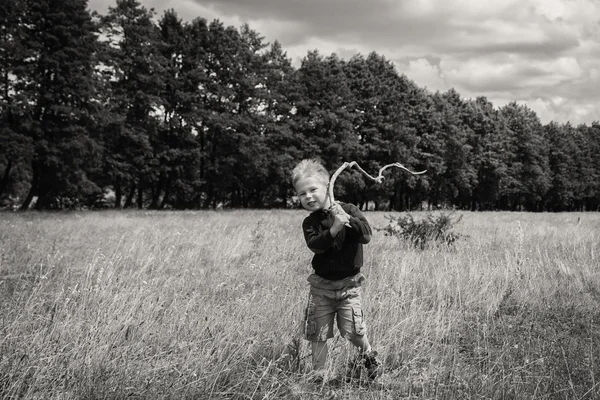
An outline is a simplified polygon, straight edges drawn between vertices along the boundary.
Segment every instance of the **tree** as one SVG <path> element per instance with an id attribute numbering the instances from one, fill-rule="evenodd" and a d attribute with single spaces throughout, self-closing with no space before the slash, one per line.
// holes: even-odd
<path id="1" fill-rule="evenodd" d="M 507 162 L 505 150 L 507 146 L 506 141 L 508 137 L 506 126 L 491 102 L 484 97 L 478 97 L 474 100 L 468 101 L 466 112 L 464 116 L 466 125 L 473 131 L 471 142 L 473 155 L 472 166 L 477 174 L 476 183 L 474 183 L 471 210 L 486 210 L 495 209 L 506 180 Z"/>
<path id="2" fill-rule="evenodd" d="M 124 207 L 130 206 L 137 190 L 137 207 L 141 209 L 144 205 L 143 195 L 147 186 L 157 180 L 156 167 L 157 163 L 150 138 L 157 133 L 160 95 L 164 87 L 164 77 L 166 60 L 161 52 L 162 46 L 159 30 L 153 21 L 154 11 L 146 9 L 136 0 L 117 0 L 116 6 L 109 8 L 108 15 L 103 18 L 103 33 L 107 39 L 102 61 L 105 67 L 105 76 L 110 85 L 110 93 L 107 98 L 106 107 L 111 117 L 103 125 L 103 135 L 105 167 L 106 174 L 113 183 L 116 196 L 116 207 L 120 209 L 124 187 L 128 186 L 129 192 Z"/>
<path id="3" fill-rule="evenodd" d="M 585 211 L 597 209 L 600 202 L 600 158 L 596 155 L 600 154 L 600 126 L 598 122 L 594 122 L 589 126 L 583 125 L 579 125 L 573 133 L 577 151 L 574 162 L 576 183 L 575 194 L 575 203 L 578 210 Z"/>
<path id="4" fill-rule="evenodd" d="M 356 122 L 358 115 L 355 103 L 355 99 L 349 86 L 350 82 L 345 72 L 345 62 L 333 54 L 325 58 L 316 51 L 311 51 L 304 58 L 298 71 L 298 81 L 300 93 L 300 97 L 296 105 L 296 128 L 298 133 L 304 137 L 302 158 L 321 158 L 327 169 L 332 171 L 348 160 L 359 160 L 359 138 L 355 129 Z M 344 199 L 351 194 L 352 186 L 352 175 L 343 174 L 339 179 L 337 188 L 338 198 Z"/>
<path id="5" fill-rule="evenodd" d="M 216 20 L 209 25 L 208 33 L 204 47 L 206 54 L 205 66 L 208 79 L 204 87 L 201 108 L 205 111 L 201 121 L 202 149 L 203 207 L 216 206 L 217 202 L 226 201 L 235 206 L 241 206 L 248 202 L 247 194 L 240 173 L 244 167 L 240 162 L 243 157 L 243 151 L 248 143 L 245 139 L 252 128 L 253 122 L 250 116 L 253 108 L 255 86 L 251 83 L 256 79 L 253 68 L 254 51 L 234 27 L 225 27 L 220 21 Z"/>
<path id="6" fill-rule="evenodd" d="M 264 132 L 265 116 L 264 108 L 266 104 L 265 100 L 266 66 L 263 51 L 268 45 L 263 42 L 264 38 L 246 24 L 241 27 L 240 32 L 241 45 L 239 50 L 236 79 L 236 101 L 238 108 L 235 113 L 237 126 L 236 130 L 239 140 L 238 155 L 234 168 L 238 173 L 234 175 L 240 178 L 231 192 L 231 204 L 246 207 L 263 207 L 264 189 L 268 186 L 269 162 L 270 154 Z"/>
<path id="7" fill-rule="evenodd" d="M 36 208 L 59 208 L 76 205 L 85 197 L 99 191 L 98 187 L 86 177 L 96 147 L 94 139 L 91 135 L 95 111 L 93 70 L 96 47 L 96 28 L 87 9 L 86 0 L 27 0 L 27 8 L 23 18 L 23 42 L 29 52 L 27 59 L 15 71 L 17 82 L 14 88 L 27 99 L 27 106 L 23 112 L 24 124 L 23 129 L 32 140 L 34 145 L 31 166 L 32 175 L 29 193 L 22 205 L 22 209 L 28 209 L 34 196 L 38 196 Z"/>
<path id="8" fill-rule="evenodd" d="M 507 152 L 509 156 L 507 173 L 509 180 L 501 199 L 503 209 L 509 208 L 515 210 L 522 208 L 531 211 L 543 211 L 543 199 L 550 186 L 550 180 L 547 155 L 548 155 L 546 143 L 543 138 L 543 131 L 542 126 L 536 114 L 526 106 L 512 102 L 501 108 L 500 113 L 506 122 L 509 136 Z"/>
<path id="9" fill-rule="evenodd" d="M 165 12 L 159 23 L 160 32 L 162 41 L 160 51 L 165 63 L 164 71 L 162 75 L 163 87 L 159 96 L 161 115 L 157 116 L 159 123 L 155 136 L 151 137 L 151 143 L 157 171 L 150 175 L 155 178 L 149 182 L 151 186 L 151 199 L 150 208 L 164 208 L 170 198 L 171 193 L 175 186 L 184 176 L 183 170 L 197 166 L 197 161 L 199 157 L 198 148 L 194 133 L 194 119 L 189 117 L 197 100 L 195 94 L 198 90 L 199 80 L 193 76 L 202 67 L 190 53 L 190 41 L 189 31 L 172 9 Z"/>
<path id="10" fill-rule="evenodd" d="M 354 56 L 346 65 L 346 76 L 354 98 L 356 118 L 354 124 L 359 142 L 357 153 L 358 160 L 367 170 L 375 171 L 384 165 L 398 161 L 409 167 L 414 167 L 417 162 L 418 155 L 415 116 L 419 107 L 423 104 L 424 93 L 417 88 L 415 84 L 404 76 L 399 76 L 393 63 L 373 51 L 366 59 L 361 55 Z M 414 191 L 417 182 L 413 177 L 391 171 L 383 185 L 372 185 L 359 174 L 353 174 L 349 192 L 353 202 L 364 204 L 372 200 L 377 208 L 384 202 L 389 202 L 392 208 L 401 209 L 410 208 L 411 204 L 418 204 Z"/>
<path id="11" fill-rule="evenodd" d="M 339 176 L 337 197 L 364 207 L 371 201 L 376 208 L 413 209 L 423 205 L 481 209 L 543 210 L 584 210 L 600 208 L 599 123 L 574 127 L 569 124 L 542 125 L 533 110 L 513 102 L 497 110 L 484 96 L 465 101 L 456 90 L 432 93 L 414 83 L 383 56 L 373 52 L 366 57 L 359 54 L 346 61 L 333 54 L 324 58 L 317 50 L 308 52 L 296 70 L 278 41 L 269 46 L 261 35 L 246 24 L 237 29 L 216 20 L 208 23 L 200 17 L 186 24 L 170 9 L 156 23 L 154 11 L 144 8 L 138 0 L 117 0 L 106 16 L 89 15 L 85 0 L 7 0 L 0 5 L 0 197 L 3 206 L 27 193 L 21 207 L 26 210 L 37 196 L 37 208 L 63 208 L 89 204 L 105 189 L 115 189 L 116 207 L 183 208 L 288 206 L 291 197 L 290 172 L 296 162 L 305 157 L 320 158 L 332 173 L 343 161 L 356 160 L 368 171 L 376 171 L 383 165 L 397 161 L 414 170 L 428 169 L 428 174 L 417 177 L 390 169 L 383 185 L 374 185 L 354 170 Z"/>
<path id="12" fill-rule="evenodd" d="M 260 198 L 262 204 L 286 208 L 291 197 L 291 186 L 290 182 L 291 172 L 296 162 L 300 160 L 305 145 L 303 136 L 297 133 L 295 114 L 297 110 L 295 105 L 300 99 L 298 76 L 280 43 L 275 41 L 262 56 L 261 71 L 262 80 L 258 94 L 261 100 L 256 114 L 260 121 L 259 135 L 254 136 L 257 142 L 256 149 L 262 152 L 262 157 L 258 157 L 264 169 L 261 175 L 264 180 L 258 184 L 262 187 Z"/>
<path id="13" fill-rule="evenodd" d="M 22 119 L 23 109 L 26 104 L 26 100 L 16 87 L 16 70 L 24 61 L 27 57 L 27 49 L 24 44 L 24 24 L 23 17 L 26 7 L 25 0 L 8 0 L 0 4 L 0 139 L 1 144 L 0 151 L 0 199 L 5 195 L 14 195 L 19 196 L 21 192 L 18 187 L 19 182 L 15 178 L 15 170 L 24 168 L 22 164 L 29 163 L 32 152 L 32 146 L 31 139 L 23 132 Z"/>
<path id="14" fill-rule="evenodd" d="M 577 152 L 571 127 L 553 122 L 544 127 L 545 138 L 549 147 L 549 169 L 551 177 L 551 186 L 547 196 L 548 206 L 554 211 L 563 211 L 572 209 L 575 195 L 575 186 L 574 173 L 575 169 L 574 158 Z"/>
<path id="15" fill-rule="evenodd" d="M 451 89 L 438 98 L 443 102 L 440 106 L 442 110 L 442 127 L 441 136 L 444 141 L 445 172 L 443 176 L 443 186 L 446 192 L 446 198 L 453 204 L 457 205 L 461 208 L 470 208 L 473 190 L 477 184 L 477 172 L 475 168 L 473 151 L 477 144 L 477 138 L 468 124 L 468 110 L 467 103 L 462 100 L 456 90 Z"/>
<path id="16" fill-rule="evenodd" d="M 201 207 L 203 195 L 202 191 L 205 184 L 207 135 L 204 121 L 209 113 L 205 107 L 206 89 L 210 80 L 206 66 L 208 55 L 208 43 L 210 34 L 206 20 L 197 17 L 191 23 L 183 25 L 183 49 L 179 67 L 174 69 L 176 94 L 169 94 L 175 99 L 169 101 L 170 107 L 175 113 L 171 120 L 177 122 L 177 141 L 180 153 L 177 158 L 179 162 L 171 168 L 172 182 L 170 189 L 173 198 L 172 203 L 173 207 L 180 209 Z M 177 34 L 165 42 L 179 41 Z"/>
<path id="17" fill-rule="evenodd" d="M 586 210 L 600 210 L 600 157 L 592 157 L 592 176 L 590 177 L 592 182 L 592 190 L 586 202 Z M 600 154 L 600 122 L 594 121 L 591 126 L 586 128 L 584 136 L 586 141 L 589 145 L 589 152 L 596 155 Z"/>

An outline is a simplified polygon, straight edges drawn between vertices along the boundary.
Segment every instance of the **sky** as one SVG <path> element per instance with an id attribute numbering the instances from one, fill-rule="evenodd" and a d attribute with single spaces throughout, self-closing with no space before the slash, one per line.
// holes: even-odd
<path id="1" fill-rule="evenodd" d="M 265 37 L 266 42 L 279 41 L 296 68 L 308 51 L 316 49 L 323 55 L 335 53 L 346 60 L 358 52 L 366 56 L 374 50 L 393 62 L 399 72 L 431 91 L 445 91 L 453 87 L 466 99 L 485 95 L 497 108 L 514 100 L 533 109 L 544 124 L 554 121 L 576 125 L 600 120 L 600 0 L 252 0 L 140 0 L 143 6 L 154 9 L 159 16 L 167 9 L 174 9 L 185 22 L 198 17 L 221 20 L 224 24 L 239 27 L 245 23 Z M 116 0 L 89 0 L 89 7 L 104 15 Z"/>

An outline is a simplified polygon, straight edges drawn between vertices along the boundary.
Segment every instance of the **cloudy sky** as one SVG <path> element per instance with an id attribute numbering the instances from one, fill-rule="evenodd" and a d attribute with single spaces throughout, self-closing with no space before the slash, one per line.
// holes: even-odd
<path id="1" fill-rule="evenodd" d="M 321 54 L 328 55 L 334 52 L 346 60 L 356 53 L 367 54 L 374 50 L 396 63 L 397 70 L 427 89 L 444 91 L 454 86 L 465 99 L 484 95 L 498 107 L 514 100 L 526 104 L 535 111 L 543 123 L 554 121 L 576 124 L 600 121 L 600 0 L 309 0 L 140 0 L 145 7 L 154 9 L 160 16 L 166 8 L 174 8 L 184 21 L 199 17 L 209 20 L 219 19 L 226 24 L 238 27 L 247 22 L 268 41 L 279 40 L 297 67 L 308 50 L 318 49 Z M 89 7 L 103 14 L 116 0 L 89 0 Z"/>

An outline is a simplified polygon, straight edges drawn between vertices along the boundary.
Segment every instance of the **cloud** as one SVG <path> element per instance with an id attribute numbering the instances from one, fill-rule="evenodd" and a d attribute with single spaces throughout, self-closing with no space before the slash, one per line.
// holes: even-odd
<path id="1" fill-rule="evenodd" d="M 503 54 L 490 56 L 481 56 L 464 61 L 459 59 L 452 59 L 442 61 L 440 65 L 448 79 L 461 87 L 473 92 L 481 92 L 505 90 L 518 90 L 551 87 L 581 77 L 581 69 L 576 59 L 572 57 L 560 57 L 556 59 L 544 60 L 533 60 L 517 55 Z"/>
<path id="2" fill-rule="evenodd" d="M 442 72 L 439 65 L 436 65 L 425 58 L 417 58 L 419 59 L 409 60 L 405 67 L 400 68 L 400 72 L 416 82 L 420 86 L 426 87 L 431 90 L 438 90 L 445 91 L 451 88 L 451 86 L 446 78 L 445 73 Z"/>
<path id="3" fill-rule="evenodd" d="M 485 96 L 499 106 L 513 100 L 528 103 L 539 115 L 543 123 L 552 120 L 590 123 L 600 119 L 600 79 L 600 0 L 499 0 L 486 2 L 475 0 L 422 0 L 415 2 L 391 0 L 172 0 L 141 0 L 146 7 L 153 7 L 160 13 L 167 8 L 174 8 L 185 21 L 199 16 L 209 20 L 217 18 L 229 25 L 239 26 L 246 21 L 269 42 L 279 40 L 297 67 L 308 50 L 318 49 L 324 56 L 334 52 L 347 59 L 355 53 L 369 54 L 373 50 L 394 61 L 399 71 L 420 85 L 435 91 L 454 87 L 465 97 Z M 90 0 L 90 7 L 102 11 L 111 3 L 107 0 Z"/>

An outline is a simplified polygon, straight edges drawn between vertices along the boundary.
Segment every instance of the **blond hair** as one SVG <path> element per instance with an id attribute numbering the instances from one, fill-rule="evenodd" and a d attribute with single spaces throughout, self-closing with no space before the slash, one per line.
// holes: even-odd
<path id="1" fill-rule="evenodd" d="M 304 159 L 296 165 L 292 173 L 292 184 L 294 185 L 301 179 L 309 177 L 313 177 L 316 178 L 325 184 L 329 184 L 329 174 L 326 168 L 320 162 L 315 159 Z"/>

